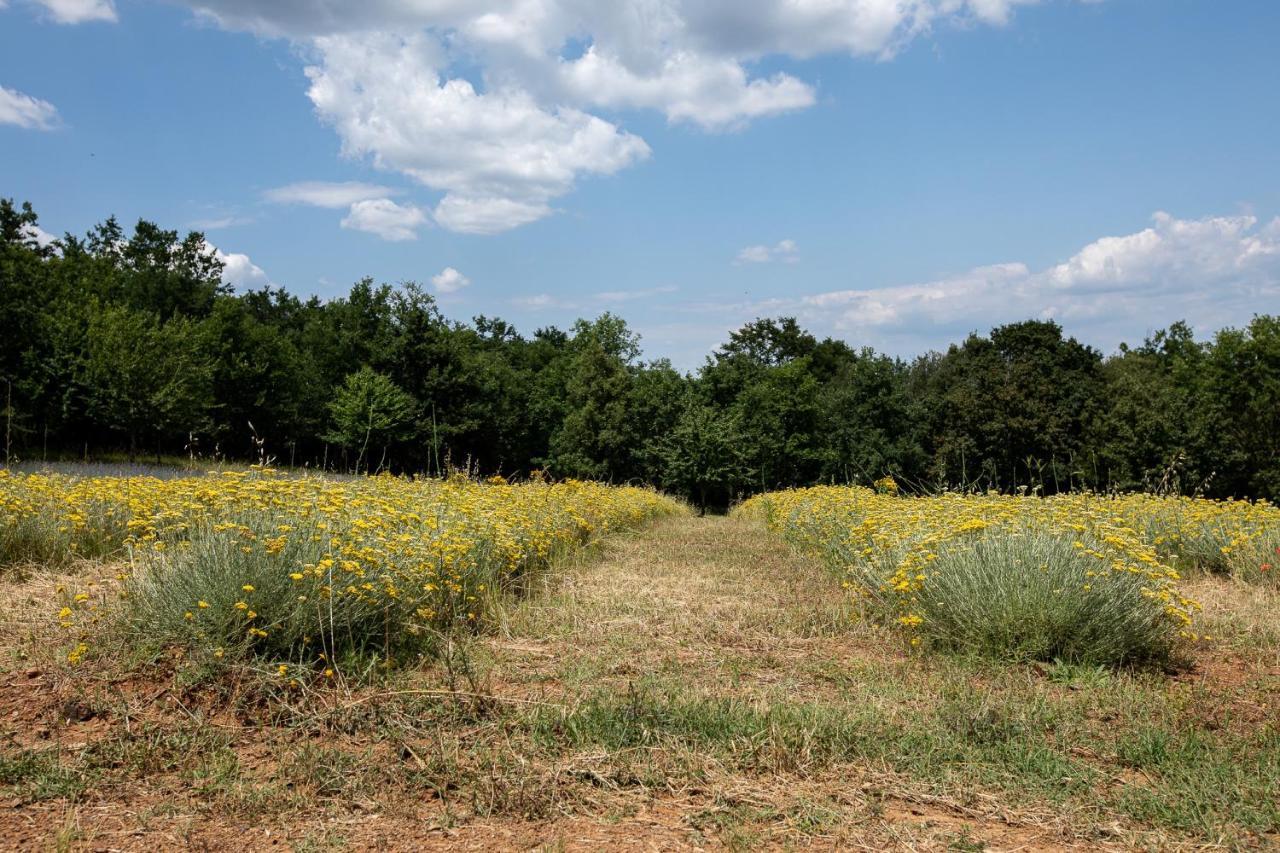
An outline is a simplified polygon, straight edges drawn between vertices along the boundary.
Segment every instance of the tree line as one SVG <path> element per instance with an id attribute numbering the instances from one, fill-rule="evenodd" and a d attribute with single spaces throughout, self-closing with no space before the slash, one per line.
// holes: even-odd
<path id="1" fill-rule="evenodd" d="M 1053 322 L 1034 320 L 1005 325 L 909 361 L 811 335 L 790 318 L 759 319 L 732 333 L 694 373 L 681 373 L 665 360 L 644 361 L 636 333 L 612 313 L 524 335 L 502 319 L 480 316 L 463 323 L 444 318 L 432 296 L 413 283 L 393 287 L 362 279 L 343 298 L 305 300 L 275 287 L 236 293 L 222 280 L 223 265 L 199 232 L 185 235 L 142 220 L 129 233 L 112 217 L 85 234 L 41 245 L 31 205 L 0 199 L 0 374 L 6 459 L 93 458 L 107 453 L 257 460 L 340 471 L 430 473 L 461 467 L 479 474 L 524 475 L 537 468 L 554 476 L 651 483 L 714 506 L 758 490 L 825 482 L 866 484 L 889 474 L 908 487 L 1055 491 L 1155 489 L 1227 497 L 1280 497 L 1280 317 L 1263 315 L 1202 342 L 1181 322 L 1108 356 L 1069 337 Z"/>

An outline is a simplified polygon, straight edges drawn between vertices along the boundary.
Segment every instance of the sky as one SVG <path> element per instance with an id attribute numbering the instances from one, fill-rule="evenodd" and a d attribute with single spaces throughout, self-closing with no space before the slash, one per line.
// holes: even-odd
<path id="1" fill-rule="evenodd" d="M 240 290 L 272 284 L 300 295 L 340 296 L 359 278 L 423 284 L 452 319 L 500 315 L 526 332 L 613 310 L 640 333 L 645 354 L 694 369 L 729 331 L 757 317 L 794 316 L 811 332 L 906 357 L 1003 323 L 1046 317 L 1106 353 L 1184 318 L 1203 336 L 1280 308 L 1280 2 L 1265 0 L 310 0 L 0 0 L 0 196 L 34 204 L 43 234 L 82 233 L 109 215 L 204 233 L 227 263 L 226 278 Z"/>

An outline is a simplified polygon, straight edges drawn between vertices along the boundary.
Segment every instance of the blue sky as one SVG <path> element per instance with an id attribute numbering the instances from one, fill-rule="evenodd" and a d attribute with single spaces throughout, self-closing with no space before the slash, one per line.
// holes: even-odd
<path id="1" fill-rule="evenodd" d="M 360 276 L 423 282 L 450 316 L 501 315 L 527 330 L 613 309 L 641 332 L 646 354 L 692 368 L 730 329 L 757 316 L 793 314 L 813 331 L 906 356 L 1025 317 L 1054 317 L 1071 333 L 1107 351 L 1184 317 L 1204 334 L 1280 308 L 1280 3 L 1168 0 L 638 0 L 608 5 L 575 0 L 159 1 L 0 0 L 0 195 L 33 202 L 46 232 L 81 232 L 108 215 L 201 230 L 229 259 L 228 275 L 242 288 L 272 282 L 300 294 L 340 295 Z"/>

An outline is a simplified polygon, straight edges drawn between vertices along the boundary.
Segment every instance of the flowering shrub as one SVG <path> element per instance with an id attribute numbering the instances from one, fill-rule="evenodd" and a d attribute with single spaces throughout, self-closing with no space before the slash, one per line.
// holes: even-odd
<path id="1" fill-rule="evenodd" d="M 0 478 L 0 530 L 31 529 L 48 533 L 41 552 L 84 552 L 88 541 L 96 554 L 128 556 L 131 567 L 119 575 L 125 625 L 145 645 L 184 643 L 209 648 L 219 655 L 245 653 L 319 664 L 351 651 L 387 654 L 425 645 L 441 631 L 462 626 L 473 630 L 492 616 L 497 595 L 524 576 L 613 529 L 631 527 L 680 509 L 676 503 L 652 491 L 582 482 L 476 483 L 461 477 L 449 480 L 288 478 L 256 471 L 169 480 L 20 475 Z M 102 594 L 63 592 L 62 624 L 90 645 L 101 615 Z"/>
<path id="2" fill-rule="evenodd" d="M 947 495 L 914 499 L 861 488 L 820 487 L 760 495 L 745 504 L 741 511 L 765 517 L 767 525 L 801 549 L 826 556 L 870 614 L 903 630 L 913 645 L 926 644 L 1004 657 L 1096 663 L 1117 663 L 1166 659 L 1179 639 L 1197 639 L 1192 623 L 1199 604 L 1178 592 L 1179 575 L 1149 527 L 1155 499 L 1111 498 L 1081 494 L 1045 499 L 995 495 Z"/>
<path id="3" fill-rule="evenodd" d="M 1183 566 L 1232 576 L 1250 582 L 1277 583 L 1276 565 L 1280 562 L 1280 509 L 1266 501 L 1216 501 L 1178 497 L 1163 498 L 1144 495 L 1129 495 L 1115 499 L 1117 511 L 1131 522 L 1164 558 Z"/>

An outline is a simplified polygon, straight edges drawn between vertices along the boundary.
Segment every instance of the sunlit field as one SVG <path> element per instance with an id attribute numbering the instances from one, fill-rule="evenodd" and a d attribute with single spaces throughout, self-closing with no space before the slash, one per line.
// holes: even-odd
<path id="1" fill-rule="evenodd" d="M 64 467 L 55 472 L 0 472 L 0 711 L 6 741 L 0 746 L 1 832 L 17 846 L 97 849 L 173 844 L 222 849 L 259 837 L 298 849 L 509 847 L 630 848 L 640 835 L 665 848 L 1156 849 L 1274 846 L 1280 839 L 1280 628 L 1274 571 L 1280 515 L 1270 504 L 1143 496 L 902 495 L 888 478 L 873 488 L 821 487 L 759 494 L 726 516 L 698 517 L 685 505 L 648 489 L 578 482 L 285 475 L 264 469 L 142 473 Z"/>

